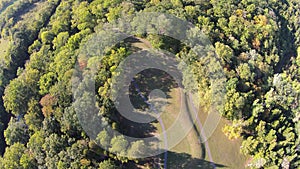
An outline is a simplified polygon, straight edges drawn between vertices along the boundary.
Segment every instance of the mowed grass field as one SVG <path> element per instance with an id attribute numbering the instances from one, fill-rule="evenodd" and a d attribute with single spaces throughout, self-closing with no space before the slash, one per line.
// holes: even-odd
<path id="1" fill-rule="evenodd" d="M 210 162 L 209 158 L 205 149 L 200 143 L 199 138 L 199 126 L 196 124 L 195 128 L 191 128 L 188 133 L 180 133 L 180 131 L 173 133 L 168 133 L 177 135 L 186 134 L 186 136 L 175 146 L 169 149 L 168 153 L 167 168 L 174 169 L 180 169 L 209 168 L 213 168 Z M 229 140 L 222 131 L 222 127 L 229 122 L 222 118 L 212 136 L 207 140 L 209 147 L 210 151 L 212 155 L 213 161 L 216 164 L 217 168 L 221 168 L 240 169 L 245 168 L 246 159 L 247 158 L 240 153 L 241 140 Z M 166 93 L 169 97 L 165 100 L 168 104 L 164 106 L 163 112 L 160 117 L 166 130 L 168 130 L 175 122 L 179 115 L 182 104 L 182 94 L 179 88 L 173 87 Z M 140 38 L 132 38 L 127 41 L 131 43 L 133 52 L 140 50 L 146 50 L 152 48 L 150 44 L 147 40 Z M 207 116 L 207 113 L 199 111 L 198 116 L 203 126 Z M 161 124 L 158 122 L 151 123 L 157 128 L 156 134 L 162 133 L 163 131 Z M 179 122 L 184 128 L 185 124 L 191 119 L 180 119 Z M 164 159 L 164 155 L 161 155 L 162 160 Z"/>
<path id="2" fill-rule="evenodd" d="M 241 139 L 235 140 L 229 140 L 222 131 L 222 129 L 226 123 L 229 122 L 222 118 L 221 119 L 216 129 L 211 137 L 207 140 L 209 147 L 210 151 L 212 155 L 213 161 L 216 164 L 217 168 L 221 168 L 240 169 L 245 168 L 246 157 L 240 153 Z M 194 128 L 192 128 L 185 138 L 174 147 L 168 152 L 168 168 L 172 169 L 175 168 L 212 168 L 207 152 L 205 152 L 205 157 L 202 157 L 202 151 L 206 150 L 201 146 L 199 142 L 198 137 Z M 168 99 L 169 105 L 166 107 L 165 112 L 160 116 L 163 120 L 165 127 L 166 128 L 170 127 L 175 120 L 177 116 L 180 109 L 180 102 L 178 89 L 174 89 L 168 94 L 172 97 Z M 203 126 L 208 113 L 199 112 L 198 116 Z M 155 126 L 157 127 L 159 133 L 163 132 L 162 131 L 160 124 L 156 122 Z"/>
<path id="3" fill-rule="evenodd" d="M 175 147 L 171 148 L 170 152 L 179 153 L 184 153 L 188 154 L 193 158 L 201 158 L 202 151 L 197 134 L 194 128 L 191 128 L 188 133 L 180 133 L 179 129 L 178 128 L 178 133 L 168 133 L 168 135 L 172 134 L 179 135 L 186 135 L 186 137 L 179 142 Z M 166 130 L 168 130 L 174 123 L 178 117 L 180 112 L 181 106 L 181 97 L 180 92 L 178 88 L 174 88 L 173 90 L 172 88 L 169 94 L 171 97 L 167 99 L 168 104 L 165 108 L 163 113 L 160 116 L 162 120 Z M 182 124 L 178 125 L 182 127 L 186 126 L 186 120 L 190 120 L 188 119 L 179 119 L 178 122 Z M 154 123 L 155 127 L 157 127 L 159 133 L 163 132 L 160 123 Z M 170 139 L 169 142 L 171 142 Z"/>
<path id="4" fill-rule="evenodd" d="M 223 118 L 222 117 L 216 129 L 213 134 L 208 140 L 209 147 L 212 155 L 213 160 L 215 163 L 224 165 L 223 169 L 224 168 L 237 169 L 241 169 L 245 168 L 245 164 L 247 159 L 246 156 L 242 155 L 240 152 L 240 148 L 242 141 L 241 139 L 233 140 L 229 140 L 222 131 L 222 129 L 226 123 L 230 123 L 228 121 Z M 205 120 L 207 116 L 207 113 L 199 112 L 198 115 L 202 124 L 204 124 Z M 208 157 L 205 158 L 208 160 Z"/>
<path id="5" fill-rule="evenodd" d="M 212 159 L 215 164 L 217 168 L 222 168 L 239 169 L 246 168 L 245 166 L 247 159 L 247 157 L 240 153 L 240 148 L 242 141 L 242 139 L 233 140 L 229 140 L 225 135 L 221 129 L 229 122 L 223 118 L 221 118 L 216 129 L 213 134 L 209 137 L 207 141 L 209 146 L 206 149 L 209 148 L 212 156 Z M 199 138 L 194 134 L 186 136 L 185 140 L 192 140 L 190 141 L 184 141 L 179 144 L 170 151 L 172 152 L 185 153 L 189 155 L 189 158 L 184 158 L 181 156 L 173 156 L 176 158 L 172 159 L 172 154 L 170 161 L 177 165 L 182 161 L 182 164 L 186 163 L 182 160 L 189 160 L 190 165 L 193 164 L 193 168 L 213 168 L 209 164 L 210 160 L 207 152 L 204 153 L 203 161 L 199 160 L 199 156 L 202 151 L 206 151 L 205 148 L 198 145 L 200 144 L 195 141 Z M 179 102 L 178 97 L 179 92 L 171 92 L 170 95 L 172 99 L 171 99 L 175 106 L 173 108 L 175 111 L 180 109 L 179 105 L 180 101 Z M 198 113 L 199 119 L 201 122 L 203 126 L 208 115 L 206 112 L 202 112 L 201 109 Z M 174 119 L 171 119 L 169 115 L 168 117 L 164 118 L 166 124 L 170 125 Z M 173 111 L 170 109 L 166 109 L 167 113 L 164 115 L 172 114 Z M 175 167 L 169 164 L 168 168 L 173 168 Z M 196 122 L 197 129 L 199 130 L 199 127 Z M 193 128 L 190 132 L 194 132 Z M 183 168 L 191 168 L 190 166 Z M 180 168 L 179 166 L 176 168 Z"/>
<path id="6" fill-rule="evenodd" d="M 173 169 L 174 168 L 182 169 L 182 168 L 186 169 L 195 168 L 211 168 L 209 162 L 205 161 L 202 156 L 205 150 L 200 144 L 196 129 L 192 127 L 186 133 L 181 129 L 188 126 L 188 124 L 192 124 L 189 118 L 180 118 L 181 102 L 182 100 L 179 88 L 172 88 L 168 94 L 172 97 L 167 99 L 168 104 L 165 108 L 163 112 L 160 117 L 166 130 L 170 129 L 175 122 L 178 125 L 175 130 L 171 130 L 173 131 L 168 133 L 167 134 L 168 147 L 175 141 L 170 139 L 171 135 L 175 135 L 179 137 L 182 135 L 183 139 L 177 139 L 178 143 L 173 147 L 169 147 L 168 151 L 167 168 Z M 162 127 L 160 123 L 155 123 L 154 125 L 157 129 L 158 134 L 163 132 Z M 164 161 L 164 157 L 162 154 L 162 158 Z M 179 117 L 178 121 L 175 120 Z"/>

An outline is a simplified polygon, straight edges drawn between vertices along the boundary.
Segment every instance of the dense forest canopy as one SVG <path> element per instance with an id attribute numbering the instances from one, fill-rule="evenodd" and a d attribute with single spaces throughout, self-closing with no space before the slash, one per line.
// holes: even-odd
<path id="1" fill-rule="evenodd" d="M 224 84 L 226 89 L 224 106 L 220 109 L 220 113 L 228 122 L 223 129 L 223 133 L 231 140 L 242 139 L 240 153 L 248 157 L 248 168 L 300 168 L 300 120 L 300 5 L 299 0 L 276 1 L 242 0 L 134 0 L 128 1 L 112 0 L 1 0 L 0 5 L 0 97 L 0 151 L 3 155 L 0 159 L 0 168 L 8 169 L 23 168 L 99 168 L 103 169 L 118 168 L 164 168 L 164 163 L 156 162 L 159 157 L 139 159 L 123 157 L 121 152 L 127 150 L 134 155 L 142 153 L 146 143 L 140 142 L 129 143 L 122 137 L 109 135 L 105 130 L 100 132 L 95 140 L 90 139 L 78 120 L 72 90 L 72 78 L 76 70 L 75 66 L 77 62 L 83 69 L 93 61 L 79 57 L 80 47 L 98 30 L 120 18 L 133 15 L 139 12 L 157 12 L 170 14 L 195 25 L 206 34 L 214 48 L 226 78 Z M 123 41 L 110 48 L 106 53 L 95 79 L 96 96 L 84 96 L 88 97 L 96 97 L 99 113 L 107 118 L 112 128 L 124 133 L 129 133 L 129 129 L 118 115 L 112 100 L 107 96 L 111 89 L 113 75 L 121 61 L 134 51 L 127 41 Z M 136 37 L 149 42 L 151 47 L 168 51 L 174 54 L 179 58 L 190 63 L 190 68 L 196 77 L 203 110 L 208 111 L 206 106 L 215 100 L 211 96 L 211 85 L 206 70 L 215 68 L 213 64 L 205 65 L 205 60 L 195 60 L 189 47 L 173 38 L 157 34 L 137 34 Z M 111 151 L 106 151 L 98 145 L 100 144 Z M 189 77 L 188 73 L 183 75 Z"/>

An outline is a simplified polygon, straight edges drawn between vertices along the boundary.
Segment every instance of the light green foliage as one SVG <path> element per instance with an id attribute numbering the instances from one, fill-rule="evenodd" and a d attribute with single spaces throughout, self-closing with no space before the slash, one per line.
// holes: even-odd
<path id="1" fill-rule="evenodd" d="M 55 49 L 58 49 L 64 46 L 67 41 L 69 37 L 69 33 L 67 32 L 62 32 L 58 34 L 56 38 L 54 38 L 53 43 Z"/>
<path id="2" fill-rule="evenodd" d="M 221 59 L 226 63 L 231 63 L 231 59 L 234 57 L 233 50 L 228 46 L 218 42 L 215 44 L 216 52 Z"/>
<path id="3" fill-rule="evenodd" d="M 33 99 L 29 101 L 28 106 L 28 110 L 26 114 L 24 115 L 24 119 L 26 124 L 30 130 L 37 131 L 41 128 L 42 117 L 42 113 L 40 109 L 40 105 L 38 101 Z"/>
<path id="4" fill-rule="evenodd" d="M 48 31 L 45 31 L 41 33 L 41 39 L 42 43 L 47 44 L 51 43 L 53 39 L 53 35 L 52 32 Z"/>
<path id="5" fill-rule="evenodd" d="M 118 18 L 119 16 L 120 18 L 120 13 L 122 9 L 122 7 L 120 6 L 117 7 L 109 8 L 109 13 L 106 14 L 107 19 L 110 23 L 111 22 Z"/>
<path id="6" fill-rule="evenodd" d="M 118 167 L 109 159 L 110 160 L 105 160 L 100 163 L 99 165 L 99 169 L 118 169 Z"/>
<path id="7" fill-rule="evenodd" d="M 254 75 L 256 74 L 252 73 L 252 72 L 249 65 L 245 63 L 244 63 L 240 65 L 239 66 L 237 69 L 237 70 L 239 74 L 240 78 L 246 81 L 250 81 L 253 82 L 254 80 Z"/>
<path id="8" fill-rule="evenodd" d="M 33 159 L 33 157 L 27 152 L 23 154 L 20 160 L 20 165 L 21 163 L 22 168 L 27 169 L 36 169 L 37 167 L 37 165 L 35 159 Z"/>
<path id="9" fill-rule="evenodd" d="M 242 128 L 243 126 L 243 122 L 241 121 L 235 120 L 231 123 L 233 124 L 227 125 L 226 124 L 222 130 L 227 137 L 232 140 L 235 139 L 237 139 L 241 137 L 241 133 L 243 132 Z"/>
<path id="10" fill-rule="evenodd" d="M 88 2 L 84 1 L 79 4 L 74 5 L 73 8 L 72 22 L 72 26 L 78 26 L 76 27 L 80 30 L 83 30 L 89 28 L 91 28 L 95 26 L 95 19 L 91 12 L 89 10 L 88 6 Z"/>
<path id="11" fill-rule="evenodd" d="M 231 119 L 237 118 L 241 117 L 242 109 L 245 103 L 245 99 L 242 94 L 237 91 L 237 85 L 238 79 L 234 78 L 228 81 L 226 87 L 227 92 L 226 95 L 226 101 L 224 106 L 223 115 L 228 118 Z"/>
<path id="12" fill-rule="evenodd" d="M 110 147 L 111 137 L 106 130 L 104 130 L 100 132 L 97 136 L 96 140 L 99 144 L 105 148 L 106 148 Z"/>
<path id="13" fill-rule="evenodd" d="M 121 153 L 119 154 L 125 153 L 125 152 L 127 149 L 128 143 L 125 139 L 124 136 L 118 136 L 111 139 L 111 146 L 110 151 L 116 153 Z"/>
<path id="14" fill-rule="evenodd" d="M 57 35 L 61 32 L 68 31 L 70 30 L 71 22 L 71 4 L 73 4 L 69 1 L 62 1 L 57 8 L 53 16 L 52 14 L 50 25 L 51 23 L 53 33 L 56 35 Z"/>
<path id="15" fill-rule="evenodd" d="M 54 85 L 56 78 L 56 74 L 52 72 L 48 72 L 50 73 L 45 74 L 42 76 L 41 77 L 39 81 L 40 91 L 38 92 L 42 95 L 48 94 L 49 92 L 50 87 Z"/>
<path id="16" fill-rule="evenodd" d="M 131 158 L 136 158 L 142 156 L 146 153 L 147 153 L 146 146 L 144 142 L 145 141 L 139 140 L 141 141 L 138 141 L 131 143 L 131 147 L 129 148 L 128 153 Z"/>
<path id="17" fill-rule="evenodd" d="M 13 169 L 20 168 L 21 165 L 20 160 L 21 160 L 23 155 L 24 155 L 25 150 L 25 146 L 23 144 L 19 143 L 15 143 L 7 149 L 3 157 L 2 162 L 2 167 L 4 167 L 6 169 Z M 24 161 L 22 160 L 23 165 L 24 165 Z"/>
<path id="18" fill-rule="evenodd" d="M 33 98 L 37 92 L 37 81 L 39 74 L 38 70 L 34 69 L 28 69 L 25 74 L 24 72 L 19 78 L 12 80 L 5 90 L 3 99 L 6 110 L 10 112 L 16 116 L 23 115 L 27 112 L 28 107 L 28 103 L 32 96 Z"/>

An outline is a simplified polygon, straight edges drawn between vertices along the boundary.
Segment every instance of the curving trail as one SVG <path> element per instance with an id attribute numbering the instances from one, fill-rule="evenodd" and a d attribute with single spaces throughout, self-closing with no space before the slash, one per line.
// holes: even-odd
<path id="1" fill-rule="evenodd" d="M 196 122 L 197 122 L 197 126 L 194 124 L 194 128 L 197 132 L 199 135 L 199 142 L 201 142 L 201 140 L 207 140 L 205 134 L 203 130 L 203 126 L 198 116 L 198 112 L 195 110 L 197 110 L 194 105 L 189 106 L 187 105 L 191 105 L 187 103 L 189 102 L 186 95 L 183 95 L 184 105 L 186 109 L 186 112 L 189 114 L 190 118 L 190 122 L 194 123 L 192 119 L 191 117 L 193 112 L 195 114 Z M 205 158 L 205 153 L 206 151 L 209 158 L 210 163 L 214 169 L 216 166 L 214 163 L 210 149 L 207 141 L 203 142 L 205 143 L 201 143 L 201 145 L 204 150 L 203 152 L 202 150 L 202 158 Z M 134 80 L 132 80 L 132 82 L 135 88 L 139 95 L 147 105 L 151 107 L 154 111 L 156 111 L 151 104 L 145 96 L 143 96 L 138 86 Z M 159 116 L 158 120 L 161 126 L 164 133 L 164 141 L 166 151 L 168 149 L 168 145 L 167 136 L 165 133 L 166 130 L 162 119 Z M 165 151 L 164 156 L 164 168 L 167 169 L 168 153 L 169 152 Z M 192 109 L 192 110 L 189 109 L 193 108 Z M 200 132 L 198 131 L 201 130 Z"/>
<path id="2" fill-rule="evenodd" d="M 164 155 L 164 168 L 167 169 L 167 165 L 168 153 L 167 151 L 168 147 L 167 136 L 165 130 L 166 132 L 164 124 L 161 118 L 159 116 L 158 120 L 162 128 L 164 135 L 165 152 Z M 135 88 L 139 95 L 148 106 L 157 113 L 156 109 L 154 108 L 152 104 L 148 102 L 148 100 L 141 92 L 138 86 L 134 80 L 132 78 L 132 82 Z"/>
<path id="3" fill-rule="evenodd" d="M 207 141 L 203 143 L 202 144 L 202 140 L 207 140 L 205 134 L 203 130 L 203 126 L 198 116 L 198 112 L 196 110 L 195 105 L 193 105 L 189 104 L 189 100 L 185 94 L 182 94 L 181 100 L 183 104 L 185 111 L 191 119 L 185 119 L 185 123 L 193 123 L 190 125 L 193 125 L 196 132 L 199 138 L 199 143 L 201 144 L 201 148 L 202 150 L 200 156 L 204 159 L 207 153 L 210 163 L 213 168 L 217 168 L 213 160 L 209 145 Z M 126 40 L 132 45 L 132 50 L 134 51 L 143 50 L 147 50 L 152 47 L 151 46 L 149 42 L 141 38 L 132 37 Z M 147 105 L 155 111 L 156 111 L 148 100 L 141 92 L 139 87 L 133 79 L 132 78 L 132 83 L 134 86 L 139 95 Z M 157 119 L 162 129 L 162 132 L 164 132 L 164 140 L 165 150 L 168 150 L 168 142 L 166 133 L 166 129 L 162 119 L 160 117 Z M 164 169 L 167 169 L 168 155 L 168 151 L 165 151 L 164 156 Z M 193 114 L 192 116 L 193 113 L 196 121 L 193 120 Z"/>
<path id="4" fill-rule="evenodd" d="M 194 104 L 188 104 L 194 102 L 189 100 L 191 100 L 191 98 L 186 96 L 186 94 L 183 95 L 184 102 L 184 106 L 185 106 L 190 118 L 191 122 L 193 123 L 194 127 L 197 132 L 199 137 L 199 141 L 201 145 L 201 146 L 204 151 L 202 151 L 202 158 L 205 158 L 207 152 L 211 166 L 215 169 L 216 167 L 216 166 L 213 160 L 211 152 L 209 146 L 208 141 L 205 141 L 203 144 L 202 140 L 207 140 L 207 138 L 204 132 L 202 123 L 201 122 L 198 116 L 198 112 Z M 193 114 L 195 115 L 195 119 L 197 123 L 198 127 L 198 129 L 193 119 Z"/>
<path id="5" fill-rule="evenodd" d="M 196 115 L 197 125 L 198 123 L 199 128 L 198 133 L 200 129 L 201 131 L 200 133 L 203 140 L 207 140 L 206 136 L 203 129 L 203 126 L 198 116 L 198 114 L 197 110 L 193 104 L 192 103 L 192 108 Z M 210 161 L 213 168 L 216 168 L 216 165 L 214 163 L 211 152 L 209 146 L 208 141 L 206 141 L 204 142 L 205 146 L 205 149 L 208 155 Z"/>

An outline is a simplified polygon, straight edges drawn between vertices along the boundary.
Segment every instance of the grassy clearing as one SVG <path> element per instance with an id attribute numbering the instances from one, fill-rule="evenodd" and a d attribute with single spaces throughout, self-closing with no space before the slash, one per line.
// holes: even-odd
<path id="1" fill-rule="evenodd" d="M 229 140 L 221 130 L 228 121 L 222 118 L 221 119 L 216 129 L 213 134 L 208 140 L 209 148 L 211 152 L 213 160 L 217 167 L 218 168 L 223 168 L 238 169 L 245 168 L 246 157 L 240 153 L 241 139 L 235 140 Z M 205 158 L 201 160 L 199 158 L 202 150 L 200 145 L 197 141 L 198 138 L 193 129 L 186 138 L 170 151 L 177 153 L 170 153 L 169 158 L 169 163 L 168 168 L 211 168 L 211 165 L 209 163 L 209 158 L 207 152 Z M 174 115 L 174 112 L 178 111 L 180 107 L 180 100 L 178 100 L 178 96 L 179 92 L 172 91 L 170 94 L 171 98 L 170 101 L 173 106 L 165 110 L 170 113 L 162 114 L 166 117 L 162 117 L 164 121 L 165 125 L 169 126 L 175 119 L 176 113 Z M 207 117 L 207 113 L 203 113 L 199 112 L 198 117 L 203 125 Z"/>
<path id="2" fill-rule="evenodd" d="M 182 166 L 179 168 L 189 168 L 186 166 L 191 166 L 192 163 L 188 161 L 193 161 L 194 164 L 196 161 L 201 159 L 202 150 L 198 140 L 198 137 L 196 132 L 193 127 L 188 134 L 187 132 L 186 137 L 182 140 L 174 147 L 169 150 L 168 155 L 168 168 L 177 168 L 178 166 Z M 171 91 L 168 95 L 173 96 L 167 99 L 168 104 L 165 109 L 161 116 L 161 118 L 164 124 L 166 130 L 171 127 L 176 120 L 176 119 L 179 115 L 181 103 L 181 98 L 180 92 L 178 88 L 171 89 Z M 190 119 L 179 119 L 179 123 L 184 127 L 188 122 L 186 120 L 190 121 L 188 120 Z M 156 122 L 155 126 L 159 130 L 156 132 L 160 133 L 162 132 L 162 128 L 160 124 Z M 178 135 L 185 134 L 178 131 L 178 133 L 169 133 L 168 138 L 170 134 L 174 134 Z"/>
<path id="3" fill-rule="evenodd" d="M 208 140 L 209 147 L 212 155 L 212 157 L 215 163 L 220 164 L 221 164 L 227 167 L 224 168 L 237 169 L 245 168 L 246 158 L 245 156 L 240 153 L 240 148 L 242 140 L 241 139 L 235 140 L 230 140 L 226 137 L 222 131 L 222 129 L 226 123 L 229 123 L 224 119 L 222 118 L 213 134 Z M 206 117 L 207 117 L 207 113 L 203 113 L 199 112 L 199 117 L 202 124 L 204 124 Z M 208 161 L 208 157 L 206 157 L 207 159 Z"/>
<path id="4" fill-rule="evenodd" d="M 171 143 L 170 138 L 172 135 L 179 136 L 186 134 L 186 135 L 183 139 L 179 139 L 177 144 L 168 151 L 168 159 L 167 164 L 168 168 L 196 168 L 194 167 L 200 165 L 204 166 L 209 164 L 203 160 L 201 160 L 202 152 L 201 146 L 198 139 L 198 136 L 195 129 L 193 128 L 187 133 L 180 132 L 180 129 L 187 125 L 191 123 L 190 119 L 186 118 L 181 118 L 177 124 L 176 130 L 177 132 L 167 132 L 168 147 Z M 159 87 L 156 83 L 164 84 L 168 90 L 165 94 L 169 96 L 164 100 L 167 104 L 163 108 L 160 117 L 166 130 L 168 130 L 174 123 L 180 114 L 182 98 L 181 92 L 179 88 L 171 83 L 165 83 L 159 79 L 163 77 L 157 72 L 159 74 L 154 74 L 155 78 L 157 76 L 158 79 L 145 78 L 145 79 L 141 81 L 146 81 L 144 83 L 140 82 L 139 86 L 143 89 L 150 86 L 154 86 Z M 126 38 L 126 42 L 130 43 L 132 52 L 136 52 L 140 50 L 147 50 L 152 48 L 150 42 L 144 39 L 135 37 Z M 161 124 L 158 122 L 152 122 L 153 126 L 157 129 L 153 135 L 157 135 L 163 132 Z M 147 72 L 148 75 L 153 73 Z M 164 159 L 162 154 L 161 159 Z M 141 86 L 146 85 L 146 87 Z M 185 114 L 188 112 L 184 112 Z"/>
<path id="5" fill-rule="evenodd" d="M 212 155 L 213 160 L 217 167 L 218 168 L 225 168 L 238 169 L 245 168 L 246 157 L 241 154 L 240 151 L 241 140 L 230 140 L 226 137 L 222 131 L 222 129 L 227 122 L 225 119 L 221 119 L 216 129 L 213 134 L 208 140 L 209 147 Z M 185 168 L 189 169 L 194 168 L 212 168 L 207 153 L 205 159 L 201 159 L 202 157 L 202 151 L 204 151 L 199 143 L 198 136 L 196 131 L 193 127 L 183 140 L 182 140 L 174 147 L 168 152 L 168 163 L 167 161 L 168 168 Z M 181 105 L 181 100 L 182 100 L 179 88 L 173 88 L 167 93 L 171 97 L 167 98 L 167 104 L 163 112 L 160 116 L 164 124 L 166 131 L 173 124 L 179 114 L 179 112 Z M 149 42 L 143 39 L 139 38 L 130 38 L 126 40 L 131 43 L 133 53 L 134 52 L 141 49 L 146 50 L 152 47 Z M 207 116 L 207 113 L 198 112 L 198 117 L 203 125 Z M 152 124 L 157 128 L 156 134 L 162 133 L 162 126 L 157 122 Z M 190 119 L 180 119 L 180 125 L 184 125 Z M 178 132 L 177 135 L 182 133 Z"/>

